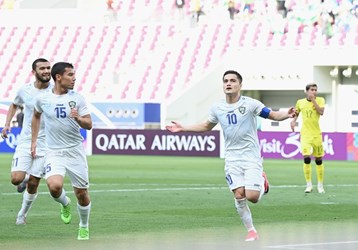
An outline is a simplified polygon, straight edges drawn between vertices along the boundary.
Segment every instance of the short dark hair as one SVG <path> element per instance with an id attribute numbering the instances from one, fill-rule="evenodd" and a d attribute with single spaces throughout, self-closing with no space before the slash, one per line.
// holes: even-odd
<path id="1" fill-rule="evenodd" d="M 40 58 L 36 59 L 34 62 L 33 60 L 32 66 L 32 70 L 34 70 L 35 72 L 37 65 L 37 63 L 42 62 L 50 62 L 46 59 L 42 58 Z"/>
<path id="2" fill-rule="evenodd" d="M 66 68 L 70 68 L 72 69 L 74 68 L 73 64 L 66 62 L 56 62 L 52 67 L 51 72 L 51 76 L 55 82 L 56 78 L 57 73 L 58 74 L 63 75 L 63 72 L 64 74 Z"/>
<path id="3" fill-rule="evenodd" d="M 306 85 L 306 91 L 307 91 L 312 87 L 316 87 L 317 89 L 317 84 L 315 83 L 310 83 Z"/>
<path id="4" fill-rule="evenodd" d="M 227 70 L 223 75 L 222 79 L 224 82 L 224 77 L 229 74 L 235 74 L 237 77 L 240 83 L 244 80 L 243 79 L 241 75 L 241 73 L 240 75 L 237 71 L 233 70 Z"/>

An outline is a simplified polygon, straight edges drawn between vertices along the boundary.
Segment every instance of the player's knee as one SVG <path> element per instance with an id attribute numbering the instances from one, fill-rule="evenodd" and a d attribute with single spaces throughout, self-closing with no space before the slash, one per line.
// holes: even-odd
<path id="1" fill-rule="evenodd" d="M 90 199 L 89 194 L 87 189 L 81 189 L 75 188 L 75 194 L 77 198 L 79 205 L 84 206 L 85 206 L 89 205 L 90 201 Z"/>
<path id="2" fill-rule="evenodd" d="M 29 193 L 33 194 L 37 192 L 37 189 L 39 185 L 40 180 L 41 179 L 30 175 L 30 176 L 27 186 L 28 184 L 28 189 Z"/>
<path id="3" fill-rule="evenodd" d="M 323 161 L 322 162 L 322 158 L 319 158 L 315 159 L 316 166 L 317 165 L 322 165 Z"/>
<path id="4" fill-rule="evenodd" d="M 20 184 L 24 179 L 25 178 L 25 174 L 16 174 L 12 173 L 11 178 L 11 183 L 16 186 Z"/>
<path id="5" fill-rule="evenodd" d="M 235 198 L 238 199 L 244 199 L 246 198 L 245 193 L 245 189 L 242 187 L 232 190 L 233 193 Z"/>
<path id="6" fill-rule="evenodd" d="M 22 181 L 18 179 L 15 178 L 11 178 L 11 183 L 16 186 L 19 185 Z"/>
<path id="7" fill-rule="evenodd" d="M 60 197 L 60 196 L 62 192 L 63 187 L 60 185 L 53 183 L 48 183 L 48 188 L 50 193 L 53 198 L 57 198 Z"/>
<path id="8" fill-rule="evenodd" d="M 304 163 L 306 164 L 310 164 L 311 162 L 311 158 L 309 157 L 304 157 Z"/>

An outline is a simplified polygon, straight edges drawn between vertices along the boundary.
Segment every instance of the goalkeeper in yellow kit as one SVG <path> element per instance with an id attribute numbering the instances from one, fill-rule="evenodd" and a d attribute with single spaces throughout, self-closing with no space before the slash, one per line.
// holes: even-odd
<path id="1" fill-rule="evenodd" d="M 296 115 L 291 122 L 291 126 L 292 132 L 297 125 L 297 119 L 300 113 L 302 114 L 302 125 L 300 133 L 301 150 L 304 160 L 303 170 L 305 179 L 307 184 L 305 191 L 305 193 L 311 193 L 313 189 L 312 184 L 312 178 L 311 155 L 315 158 L 317 178 L 318 182 L 317 189 L 319 193 L 324 193 L 325 191 L 323 187 L 324 171 L 324 167 L 322 159 L 324 155 L 324 151 L 322 139 L 322 135 L 319 123 L 320 116 L 324 114 L 325 99 L 322 97 L 317 97 L 317 86 L 315 83 L 311 83 L 306 86 L 306 98 L 300 99 L 296 102 Z"/>

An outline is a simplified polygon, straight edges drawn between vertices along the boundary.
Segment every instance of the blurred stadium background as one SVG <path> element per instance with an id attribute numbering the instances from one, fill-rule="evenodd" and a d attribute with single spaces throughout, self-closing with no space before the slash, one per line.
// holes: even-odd
<path id="1" fill-rule="evenodd" d="M 77 70 L 77 90 L 85 95 L 92 102 L 139 102 L 160 103 L 162 107 L 161 125 L 173 119 L 189 123 L 203 120 L 211 103 L 222 97 L 220 79 L 224 70 L 234 68 L 244 75 L 244 93 L 259 99 L 272 108 L 294 106 L 294 100 L 302 97 L 305 84 L 315 80 L 319 85 L 319 91 L 327 100 L 327 113 L 322 119 L 323 131 L 353 132 L 358 128 L 357 102 L 358 65 L 355 53 L 358 43 L 357 0 L 289 0 L 285 1 L 265 0 L 235 0 L 234 5 L 237 10 L 230 19 L 227 0 L 186 0 L 182 9 L 174 0 L 112 0 L 0 0 L 1 11 L 0 20 L 0 71 L 1 101 L 11 101 L 17 88 L 22 84 L 33 80 L 30 65 L 36 57 L 46 57 L 53 63 L 60 61 L 73 62 Z M 264 120 L 263 130 L 288 131 L 288 124 L 266 124 Z M 196 13 L 202 13 L 197 20 Z"/>

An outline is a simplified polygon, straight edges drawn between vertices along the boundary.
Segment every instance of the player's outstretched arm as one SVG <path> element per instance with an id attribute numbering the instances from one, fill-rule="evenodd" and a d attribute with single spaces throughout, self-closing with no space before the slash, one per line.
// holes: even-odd
<path id="1" fill-rule="evenodd" d="M 171 121 L 171 125 L 167 125 L 166 128 L 168 131 L 173 132 L 180 132 L 184 131 L 184 130 L 183 126 L 179 123 L 174 121 Z"/>
<path id="2" fill-rule="evenodd" d="M 275 111 L 271 111 L 268 118 L 272 120 L 278 121 L 282 121 L 287 119 L 290 118 L 294 118 L 296 115 L 296 111 L 295 107 L 290 107 L 287 111 L 283 110 Z"/>
<path id="3" fill-rule="evenodd" d="M 171 132 L 203 132 L 212 130 L 215 126 L 216 124 L 206 121 L 206 122 L 193 125 L 190 125 L 184 126 L 177 122 L 173 121 L 172 120 L 172 124 L 166 126 L 166 129 Z"/>

